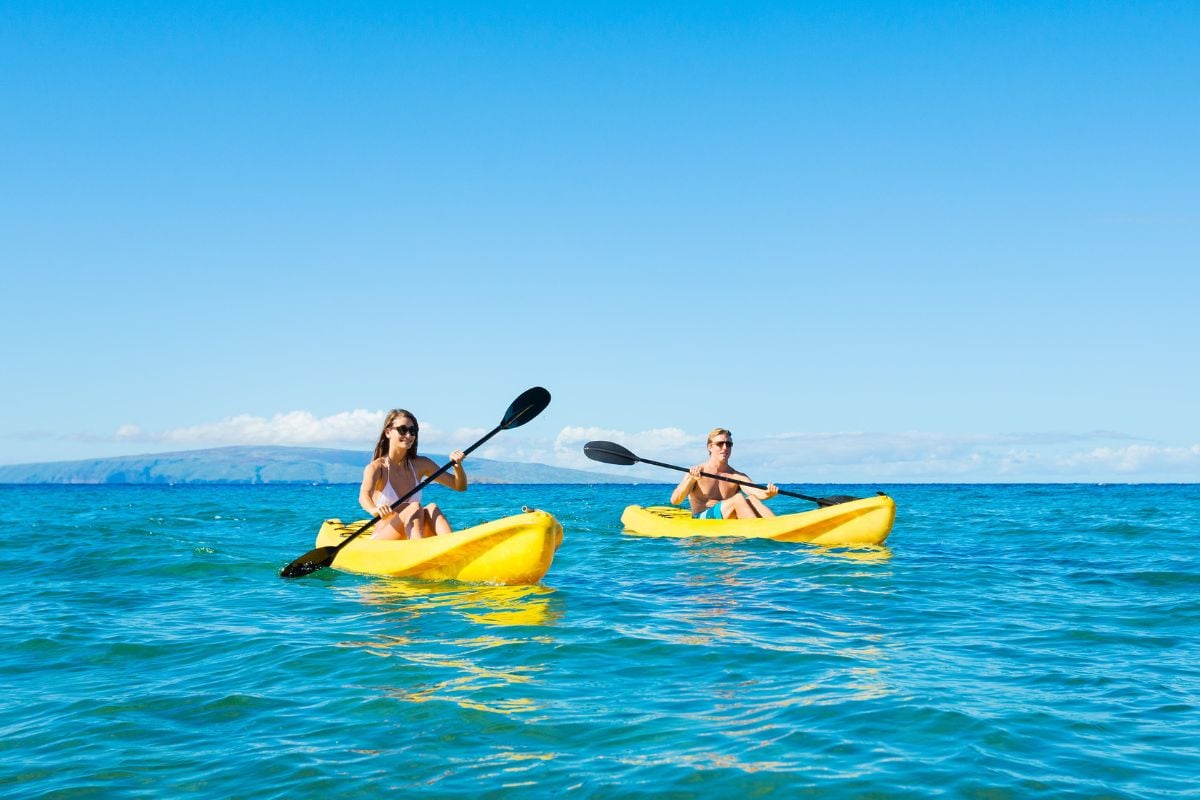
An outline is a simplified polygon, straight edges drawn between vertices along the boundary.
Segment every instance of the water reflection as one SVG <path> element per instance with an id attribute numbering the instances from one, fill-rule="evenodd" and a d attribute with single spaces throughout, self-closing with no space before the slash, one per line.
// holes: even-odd
<path id="1" fill-rule="evenodd" d="M 410 615 L 414 614 L 451 611 L 475 622 L 492 626 L 551 625 L 561 617 L 562 611 L 550 599 L 555 590 L 541 585 L 522 585 L 506 586 L 472 585 L 449 582 L 418 582 L 399 580 L 377 580 L 351 589 L 364 602 L 384 607 L 393 607 Z"/>
<path id="2" fill-rule="evenodd" d="M 809 551 L 814 557 L 840 559 L 855 561 L 874 562 L 888 562 L 892 556 L 892 551 L 886 546 L 862 545 L 854 548 L 810 546 Z"/>
<path id="3" fill-rule="evenodd" d="M 708 562 L 731 566 L 759 564 L 780 558 L 793 558 L 800 561 L 829 559 L 834 561 L 889 562 L 893 552 L 885 545 L 866 545 L 829 547 L 802 543 L 777 543 L 764 540 L 727 538 L 723 539 L 707 539 L 693 538 L 678 540 L 682 550 L 691 558 L 700 562 Z"/>
<path id="4" fill-rule="evenodd" d="M 880 624 L 880 607 L 891 593 L 891 551 L 884 546 L 834 548 L 736 540 L 692 540 L 680 540 L 659 562 L 660 579 L 653 584 L 651 596 L 641 600 L 655 608 L 642 624 L 622 627 L 631 635 L 730 656 L 730 664 L 746 658 L 757 664 L 778 663 L 775 658 L 812 660 L 810 680 L 761 692 L 769 679 L 734 684 L 724 709 L 739 716 L 755 710 L 773 717 L 788 707 L 880 699 L 896 692 L 890 667 L 894 644 L 887 628 Z M 817 599 L 833 589 L 848 601 L 833 607 Z M 718 724 L 718 719 L 705 719 L 705 723 Z"/>
<path id="5" fill-rule="evenodd" d="M 385 620 L 400 620 L 405 633 L 383 633 L 370 640 L 344 643 L 378 657 L 397 660 L 405 680 L 384 690 L 387 696 L 408 702 L 448 701 L 466 709 L 509 715 L 538 711 L 541 706 L 529 695 L 538 693 L 539 675 L 546 670 L 541 657 L 530 658 L 529 645 L 540 648 L 553 640 L 536 629 L 555 624 L 563 612 L 552 598 L 555 590 L 542 586 L 490 586 L 386 580 L 367 583 L 348 590 L 356 599 L 382 610 Z"/>

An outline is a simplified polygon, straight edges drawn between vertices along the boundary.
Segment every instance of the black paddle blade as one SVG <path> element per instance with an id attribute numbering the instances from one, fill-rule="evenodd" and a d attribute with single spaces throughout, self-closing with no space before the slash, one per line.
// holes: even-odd
<path id="1" fill-rule="evenodd" d="M 849 502 L 860 500 L 858 497 L 845 495 L 838 495 L 823 497 L 812 497 L 786 492 L 781 489 L 780 494 L 787 494 L 815 502 L 822 508 Z"/>
<path id="2" fill-rule="evenodd" d="M 526 424 L 541 413 L 550 404 L 551 396 L 547 389 L 540 387 L 533 387 L 521 394 L 510 406 L 506 412 L 500 424 L 500 429 L 507 430 Z"/>
<path id="3" fill-rule="evenodd" d="M 631 465 L 640 460 L 631 451 L 616 443 L 604 441 L 593 441 L 586 443 L 583 449 L 587 457 L 598 462 L 621 465 Z"/>
<path id="4" fill-rule="evenodd" d="M 338 548 L 334 546 L 325 546 L 310 551 L 286 566 L 280 573 L 281 577 L 288 578 L 302 577 L 323 568 L 330 566 L 337 554 Z"/>

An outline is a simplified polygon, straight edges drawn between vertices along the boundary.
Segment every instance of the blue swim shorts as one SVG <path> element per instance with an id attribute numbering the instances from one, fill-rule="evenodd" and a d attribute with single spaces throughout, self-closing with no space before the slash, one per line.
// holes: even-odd
<path id="1" fill-rule="evenodd" d="M 721 502 L 719 502 L 701 512 L 694 514 L 692 518 L 699 519 L 712 519 L 719 520 L 723 519 L 721 508 Z"/>

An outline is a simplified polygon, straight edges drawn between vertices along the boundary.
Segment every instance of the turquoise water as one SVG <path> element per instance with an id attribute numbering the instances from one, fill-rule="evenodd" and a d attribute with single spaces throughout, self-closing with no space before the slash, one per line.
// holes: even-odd
<path id="1" fill-rule="evenodd" d="M 355 487 L 0 487 L 7 581 L 0 661 L 0 795 L 18 797 L 380 798 L 402 793 L 428 797 L 703 798 L 780 797 L 1174 798 L 1194 795 L 1200 747 L 1200 486 L 936 486 L 794 487 L 814 495 L 888 490 L 899 503 L 897 523 L 886 550 L 833 552 L 766 541 L 648 539 L 622 535 L 618 518 L 625 504 L 662 501 L 669 487 L 476 486 L 464 494 L 438 493 L 454 522 L 464 526 L 535 504 L 564 523 L 565 541 L 541 587 L 497 587 L 411 583 L 328 571 L 290 582 L 276 577 L 279 568 L 311 548 L 322 517 L 356 518 Z M 806 502 L 776 498 L 776 511 L 809 510 Z"/>

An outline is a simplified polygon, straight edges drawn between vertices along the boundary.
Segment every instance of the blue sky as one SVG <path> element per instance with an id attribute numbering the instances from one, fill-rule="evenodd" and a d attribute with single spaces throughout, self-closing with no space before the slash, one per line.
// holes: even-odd
<path id="1" fill-rule="evenodd" d="M 644 457 L 687 465 L 703 459 L 705 433 L 717 424 L 735 431 L 734 463 L 760 481 L 1200 481 L 1200 321 L 1200 55 L 1200 7 L 1193 3 L 262 3 L 5 3 L 0 28 L 0 338 L 3 342 L 0 463 L 64 460 L 252 442 L 369 448 L 386 408 L 404 405 L 422 419 L 424 448 L 439 453 L 474 442 L 527 386 L 545 385 L 555 399 L 538 421 L 495 437 L 480 455 L 590 468 L 579 449 L 590 438 L 619 440 Z M 674 479 L 649 467 L 628 474 Z"/>

